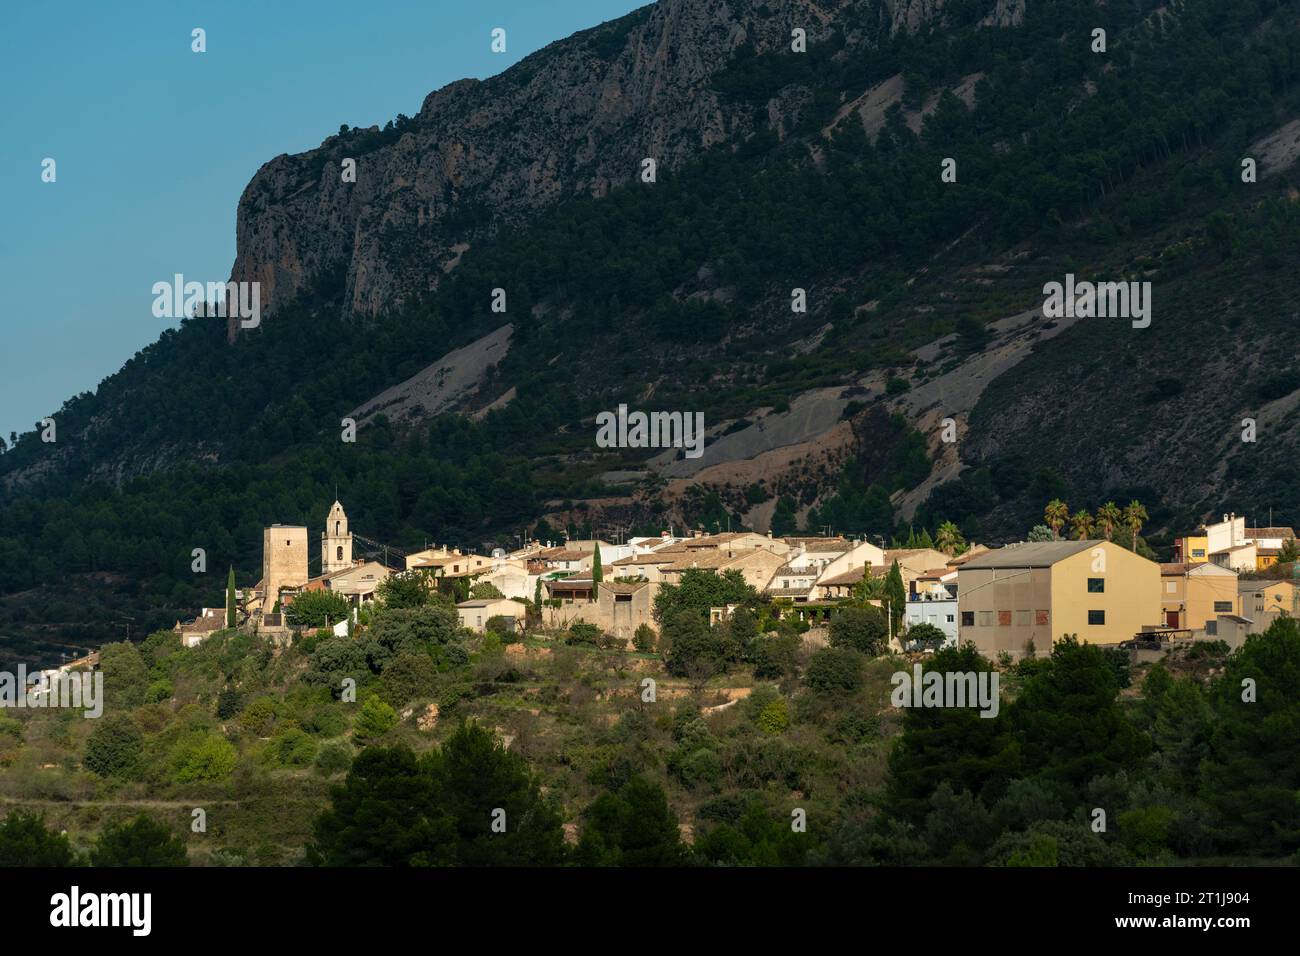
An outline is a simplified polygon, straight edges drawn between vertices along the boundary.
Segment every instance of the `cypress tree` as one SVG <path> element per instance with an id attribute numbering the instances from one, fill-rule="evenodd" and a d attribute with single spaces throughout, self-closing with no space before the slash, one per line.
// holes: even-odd
<path id="1" fill-rule="evenodd" d="M 226 603 L 227 619 L 226 624 L 228 628 L 234 628 L 237 624 L 236 595 L 235 586 L 235 578 L 233 570 L 233 566 L 230 566 L 228 573 Z"/>
<path id="2" fill-rule="evenodd" d="M 906 607 L 906 591 L 898 562 L 896 559 L 892 565 L 886 578 L 885 589 L 889 599 L 889 611 L 892 622 L 894 637 L 899 635 L 902 621 Z"/>
<path id="3" fill-rule="evenodd" d="M 603 570 L 600 551 L 598 543 L 595 548 L 592 567 L 592 576 L 593 586 L 603 580 Z"/>

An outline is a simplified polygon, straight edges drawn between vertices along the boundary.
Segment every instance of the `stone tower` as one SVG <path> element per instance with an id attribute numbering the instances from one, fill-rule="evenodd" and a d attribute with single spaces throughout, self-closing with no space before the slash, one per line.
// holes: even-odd
<path id="1" fill-rule="evenodd" d="M 322 536 L 322 574 L 326 575 L 352 567 L 352 535 L 348 528 L 348 520 L 341 503 L 336 500 L 330 510 L 326 522 L 325 530 Z"/>
<path id="2" fill-rule="evenodd" d="M 308 581 L 308 541 L 307 528 L 300 526 L 274 525 L 264 529 L 263 564 L 263 580 L 265 591 L 264 613 L 271 612 L 278 599 L 280 588 L 302 587 Z"/>

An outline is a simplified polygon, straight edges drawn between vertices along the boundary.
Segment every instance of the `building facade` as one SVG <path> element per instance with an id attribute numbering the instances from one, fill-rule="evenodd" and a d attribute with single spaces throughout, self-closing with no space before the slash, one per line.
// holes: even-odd
<path id="1" fill-rule="evenodd" d="M 1013 658 L 1050 653 L 1053 642 L 1068 634 L 1076 634 L 1082 643 L 1117 644 L 1160 622 L 1160 566 L 1107 540 L 1087 540 L 1019 544 L 991 550 L 961 565 L 958 570 L 959 637 L 962 642 L 973 641 L 982 654 L 991 658 L 1007 651 Z"/>

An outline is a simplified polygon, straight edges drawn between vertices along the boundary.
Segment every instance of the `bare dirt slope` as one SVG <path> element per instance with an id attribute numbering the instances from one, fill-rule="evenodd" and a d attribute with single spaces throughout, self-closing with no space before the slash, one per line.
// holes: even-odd
<path id="1" fill-rule="evenodd" d="M 470 344 L 451 352 L 400 384 L 391 387 L 353 410 L 350 415 L 363 425 L 381 411 L 394 421 L 432 416 L 451 408 L 477 388 L 489 367 L 501 361 L 509 351 L 513 328 L 513 324 L 507 324 Z"/>

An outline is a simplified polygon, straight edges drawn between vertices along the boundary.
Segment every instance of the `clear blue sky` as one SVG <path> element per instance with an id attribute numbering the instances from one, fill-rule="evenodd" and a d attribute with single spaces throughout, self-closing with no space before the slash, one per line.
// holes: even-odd
<path id="1" fill-rule="evenodd" d="M 646 0 L 360 0 L 111 0 L 4 0 L 0 41 L 0 273 L 0 434 L 29 429 L 73 394 L 91 390 L 171 323 L 153 316 L 151 286 L 179 272 L 201 281 L 227 279 L 235 254 L 235 212 L 239 195 L 257 169 L 274 156 L 313 148 L 342 124 L 364 127 L 417 113 L 426 94 L 459 78 L 492 76 L 548 43 L 637 9 Z M 507 29 L 508 53 L 491 53 L 491 29 Z M 57 183 L 41 182 L 41 162 L 48 156 L 57 161 Z M 207 31 L 207 53 L 191 53 L 191 29 Z"/>

